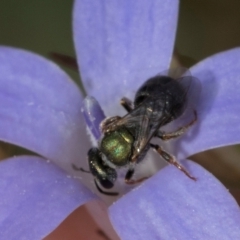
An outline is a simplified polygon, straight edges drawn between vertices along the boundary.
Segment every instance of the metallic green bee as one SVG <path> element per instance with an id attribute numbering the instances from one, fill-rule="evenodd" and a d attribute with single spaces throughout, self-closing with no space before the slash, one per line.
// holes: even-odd
<path id="1" fill-rule="evenodd" d="M 117 174 L 116 169 L 122 167 L 129 167 L 125 177 L 125 184 L 134 184 L 143 181 L 147 177 L 136 180 L 132 180 L 135 168 L 138 163 L 143 160 L 148 150 L 152 148 L 158 152 L 164 160 L 173 165 L 186 174 L 191 179 L 195 180 L 180 163 L 179 163 L 169 154 L 159 146 L 150 142 L 154 136 L 163 140 L 167 140 L 180 136 L 191 126 L 197 121 L 197 112 L 193 110 L 194 116 L 193 120 L 186 125 L 172 132 L 168 133 L 161 131 L 161 127 L 171 122 L 181 116 L 186 109 L 188 98 L 188 92 L 195 78 L 187 76 L 176 79 L 167 75 L 157 75 L 144 83 L 138 90 L 133 103 L 126 98 L 121 99 L 121 105 L 125 108 L 128 113 L 122 117 L 116 116 L 107 118 L 102 122 L 100 127 L 102 132 L 102 136 L 98 144 L 98 148 L 91 148 L 88 153 L 88 159 L 90 172 L 95 178 L 95 183 L 98 190 L 102 193 L 108 195 L 116 195 L 119 193 L 111 192 L 107 192 L 101 189 L 99 185 L 106 189 L 112 188 L 117 178 Z"/>

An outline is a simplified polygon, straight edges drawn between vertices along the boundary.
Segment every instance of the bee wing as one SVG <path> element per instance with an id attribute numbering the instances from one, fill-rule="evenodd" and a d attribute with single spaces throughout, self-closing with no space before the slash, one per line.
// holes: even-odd
<path id="1" fill-rule="evenodd" d="M 183 89 L 182 94 L 177 96 L 184 102 L 186 102 L 186 109 L 184 113 L 182 119 L 181 116 L 179 122 L 180 126 L 185 125 L 188 121 L 192 119 L 192 114 L 194 113 L 193 109 L 195 109 L 197 105 L 199 98 L 201 90 L 201 86 L 200 81 L 196 78 L 191 76 L 189 71 L 183 68 L 179 68 L 175 70 L 168 70 L 168 75 L 171 75 L 171 77 L 176 77 L 176 81 L 178 81 Z M 129 115 L 136 116 L 138 117 L 133 120 L 139 123 L 139 130 L 136 135 L 135 146 L 135 156 L 145 149 L 146 146 L 155 135 L 159 128 L 164 125 L 164 120 L 163 116 L 160 112 L 157 117 L 152 115 L 152 111 L 148 111 L 147 107 L 144 107 L 145 103 L 143 102 L 138 109 L 134 110 Z M 168 88 L 171 93 L 171 88 L 176 86 L 171 83 L 170 82 Z M 126 124 L 131 121 L 131 116 L 126 117 Z M 153 104 L 152 108 L 154 109 L 156 108 Z M 178 74 L 183 76 L 179 78 Z M 167 75 L 166 73 L 161 75 Z"/>
<path id="2" fill-rule="evenodd" d="M 135 154 L 138 154 L 142 152 L 142 151 L 145 147 L 148 141 L 148 137 L 150 134 L 150 130 L 149 117 L 147 115 L 143 115 L 139 117 L 141 118 L 141 120 L 140 122 L 139 129 L 136 135 L 136 140 L 134 144 Z"/>
<path id="3" fill-rule="evenodd" d="M 144 101 L 130 112 L 123 117 L 112 124 L 112 129 L 115 129 L 120 126 L 125 126 L 130 129 L 137 129 L 135 133 L 135 137 L 134 150 L 133 156 L 134 154 L 136 156 L 140 154 L 147 144 L 152 137 L 153 133 L 152 132 L 152 121 L 150 126 L 151 112 L 152 111 L 149 111 L 145 105 L 146 100 Z M 108 126 L 111 127 L 111 125 Z"/>
<path id="4" fill-rule="evenodd" d="M 135 148 L 136 154 L 141 152 L 146 146 L 155 134 L 158 129 L 164 125 L 163 121 L 164 121 L 163 117 L 161 113 L 158 114 L 157 119 L 156 116 L 152 116 L 152 112 L 147 109 L 146 103 L 147 99 L 141 103 L 137 108 L 133 109 L 130 113 L 123 117 L 122 123 L 129 127 L 131 127 L 137 124 L 138 126 L 138 132 L 136 133 Z M 193 109 L 195 110 L 200 94 L 201 90 L 201 86 L 200 81 L 196 78 L 191 76 L 189 71 L 184 68 L 176 68 L 178 69 L 168 70 L 167 69 L 168 73 L 163 73 L 159 75 L 171 75 L 172 78 L 175 73 L 175 78 L 179 74 L 185 74 L 181 77 L 176 79 L 180 84 L 183 90 L 181 95 L 176 96 L 185 103 L 186 101 L 185 111 L 182 117 L 178 119 L 180 125 L 185 125 L 188 121 L 192 119 L 192 114 L 194 113 Z M 176 86 L 171 83 L 169 83 L 168 89 L 170 90 Z M 157 108 L 153 104 L 153 109 Z"/>
<path id="5" fill-rule="evenodd" d="M 163 71 L 156 75 L 161 76 L 168 76 L 174 79 L 179 82 L 183 89 L 183 94 L 178 96 L 181 100 L 187 99 L 186 104 L 187 104 L 186 109 L 196 109 L 196 107 L 200 98 L 201 88 L 201 84 L 199 80 L 191 75 L 191 73 L 188 68 L 180 67 L 176 67 L 178 68 L 174 68 Z M 174 86 L 169 83 L 169 89 Z"/>
<path id="6" fill-rule="evenodd" d="M 124 124 L 127 128 L 136 127 L 137 130 L 135 135 L 134 150 L 132 160 L 133 162 L 137 160 L 137 156 L 143 151 L 156 132 L 162 124 L 162 116 L 160 113 L 156 119 L 156 115 L 155 117 L 155 121 L 153 121 L 152 115 L 152 111 L 150 111 L 147 107 L 145 103 L 148 100 L 146 100 L 142 103 L 136 108 L 126 115 L 120 120 L 120 124 Z M 154 104 L 152 107 L 155 108 Z"/>
<path id="7" fill-rule="evenodd" d="M 198 101 L 199 101 L 202 87 L 201 88 L 201 83 L 197 78 L 190 76 L 186 76 L 188 77 L 183 77 L 178 80 L 185 90 L 187 99 L 188 99 L 188 106 L 190 106 L 194 108 L 196 108 Z"/>
<path id="8" fill-rule="evenodd" d="M 112 131 L 113 130 L 120 126 L 124 125 L 130 128 L 131 128 L 139 124 L 141 118 L 140 115 L 141 115 L 139 109 L 140 111 L 140 107 L 133 109 L 132 111 L 121 118 L 109 124 L 108 125 L 109 129 L 110 127 Z"/>
<path id="9" fill-rule="evenodd" d="M 179 98 L 186 103 L 185 108 L 183 114 L 173 121 L 168 124 L 167 126 L 163 126 L 163 131 L 172 131 L 178 127 L 176 126 L 183 126 L 194 118 L 194 111 L 198 110 L 197 109 L 197 106 L 200 99 L 201 89 L 201 85 L 200 81 L 196 78 L 192 76 L 184 76 L 175 80 L 178 81 L 182 87 L 184 91 L 181 95 L 178 95 Z M 168 87 L 171 88 L 171 86 Z"/>

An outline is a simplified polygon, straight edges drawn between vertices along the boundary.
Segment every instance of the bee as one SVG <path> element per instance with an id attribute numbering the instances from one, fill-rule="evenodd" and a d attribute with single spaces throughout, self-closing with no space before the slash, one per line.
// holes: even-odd
<path id="1" fill-rule="evenodd" d="M 142 182 L 146 177 L 136 180 L 132 179 L 137 164 L 143 160 L 150 148 L 154 149 L 164 160 L 176 167 L 192 180 L 196 180 L 174 157 L 163 149 L 159 145 L 151 143 L 151 138 L 159 138 L 164 141 L 179 137 L 197 121 L 197 113 L 193 108 L 193 119 L 188 123 L 172 132 L 165 132 L 161 130 L 162 127 L 180 117 L 185 111 L 187 107 L 190 89 L 198 79 L 191 76 L 174 77 L 174 73 L 170 71 L 165 73 L 159 74 L 147 80 L 137 91 L 133 102 L 126 97 L 122 98 L 120 103 L 127 112 L 124 117 L 116 116 L 104 119 L 100 125 L 102 136 L 97 147 L 91 148 L 88 152 L 89 171 L 80 168 L 81 171 L 88 172 L 94 176 L 95 180 L 95 185 L 100 193 L 115 196 L 119 193 L 104 191 L 101 187 L 108 189 L 112 188 L 117 178 L 117 168 L 128 167 L 125 177 L 125 184 L 134 184 Z M 78 167 L 74 166 L 75 170 Z"/>

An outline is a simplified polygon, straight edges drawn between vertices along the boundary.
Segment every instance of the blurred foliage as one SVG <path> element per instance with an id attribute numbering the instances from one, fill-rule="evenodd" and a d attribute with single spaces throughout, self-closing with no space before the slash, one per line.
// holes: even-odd
<path id="1" fill-rule="evenodd" d="M 72 16 L 73 0 L 64 0 L 60 1 L 56 0 L 47 1 L 37 0 L 33 1 L 29 0 L 24 0 L 20 1 L 14 0 L 0 0 L 0 44 L 17 47 L 33 51 L 46 57 L 49 57 L 50 52 L 57 52 L 73 56 L 75 56 L 72 34 Z M 63 67 L 72 77 L 73 79 L 78 80 L 78 74 L 71 70 Z"/>
<path id="2" fill-rule="evenodd" d="M 72 14 L 73 0 L 64 0 L 60 1 L 54 0 L 49 1 L 37 0 L 33 1 L 29 0 L 15 1 L 17 0 L 0 0 L 0 44 L 13 46 L 27 49 L 48 57 L 50 52 L 56 52 L 72 56 L 75 56 L 72 35 Z M 240 16 L 239 12 L 240 6 L 240 1 L 236 0 L 225 1 L 221 0 L 181 0 L 180 5 L 179 22 L 176 43 L 176 48 L 179 54 L 191 59 L 198 61 L 208 56 L 221 51 L 238 46 L 240 42 Z M 79 77 L 72 71 L 68 69 L 67 70 L 76 80 Z"/>
<path id="3" fill-rule="evenodd" d="M 239 12 L 240 6 L 240 1 L 236 0 L 225 1 L 221 0 L 180 0 L 180 7 L 179 22 L 176 43 L 176 47 L 180 53 L 193 59 L 200 60 L 215 53 L 239 46 L 240 42 L 240 16 Z"/>

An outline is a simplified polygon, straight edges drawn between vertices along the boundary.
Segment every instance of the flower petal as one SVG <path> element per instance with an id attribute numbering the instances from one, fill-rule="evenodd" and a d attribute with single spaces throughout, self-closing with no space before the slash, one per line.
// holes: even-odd
<path id="1" fill-rule="evenodd" d="M 185 158 L 196 153 L 204 151 L 209 149 L 240 143 L 240 103 L 240 93 L 239 95 L 240 83 L 239 79 L 240 73 L 240 48 L 229 50 L 210 57 L 204 60 L 192 68 L 191 71 L 192 75 L 200 80 L 202 84 L 202 90 L 198 108 L 197 106 L 198 120 L 196 125 L 192 127 L 188 134 L 182 138 L 177 140 L 175 149 L 177 149 L 179 158 Z"/>
<path id="2" fill-rule="evenodd" d="M 179 239 L 238 239 L 240 235 L 240 228 L 239 224 L 240 218 L 240 212 L 237 203 L 220 182 L 204 169 L 195 163 L 187 162 L 187 169 L 197 178 L 196 182 L 189 179 L 182 172 L 171 166 L 165 168 L 131 192 L 123 197 L 110 207 L 110 218 L 115 228 L 121 239 L 162 239 L 166 240 Z"/>
<path id="3" fill-rule="evenodd" d="M 0 139 L 26 148 L 57 162 L 62 166 L 69 166 L 71 162 L 78 161 L 86 152 L 87 147 L 84 144 L 85 139 L 87 138 L 83 118 L 81 112 L 81 104 L 82 98 L 79 89 L 59 67 L 47 60 L 41 57 L 23 50 L 4 47 L 0 47 L 0 100 L 1 104 L 0 113 Z"/>
<path id="4" fill-rule="evenodd" d="M 94 198 L 93 194 L 79 183 L 76 179 L 71 178 L 64 172 L 52 164 L 48 163 L 42 159 L 38 157 L 20 156 L 0 162 L 0 210 L 1 214 L 0 221 L 0 233 L 2 239 L 42 239 L 55 228 L 75 209 L 81 205 Z"/>
<path id="5" fill-rule="evenodd" d="M 123 1 L 116 0 L 110 1 L 80 0 L 76 0 L 74 10 L 74 37 L 78 60 L 81 70 L 81 76 L 88 93 L 97 98 L 101 105 L 114 108 L 111 113 L 118 113 L 120 108 L 119 103 L 120 98 L 124 96 L 130 97 L 145 80 L 163 70 L 168 68 L 172 54 L 178 14 L 178 0 L 167 0 L 163 1 L 147 0 L 141 0 L 137 1 L 133 0 Z"/>

